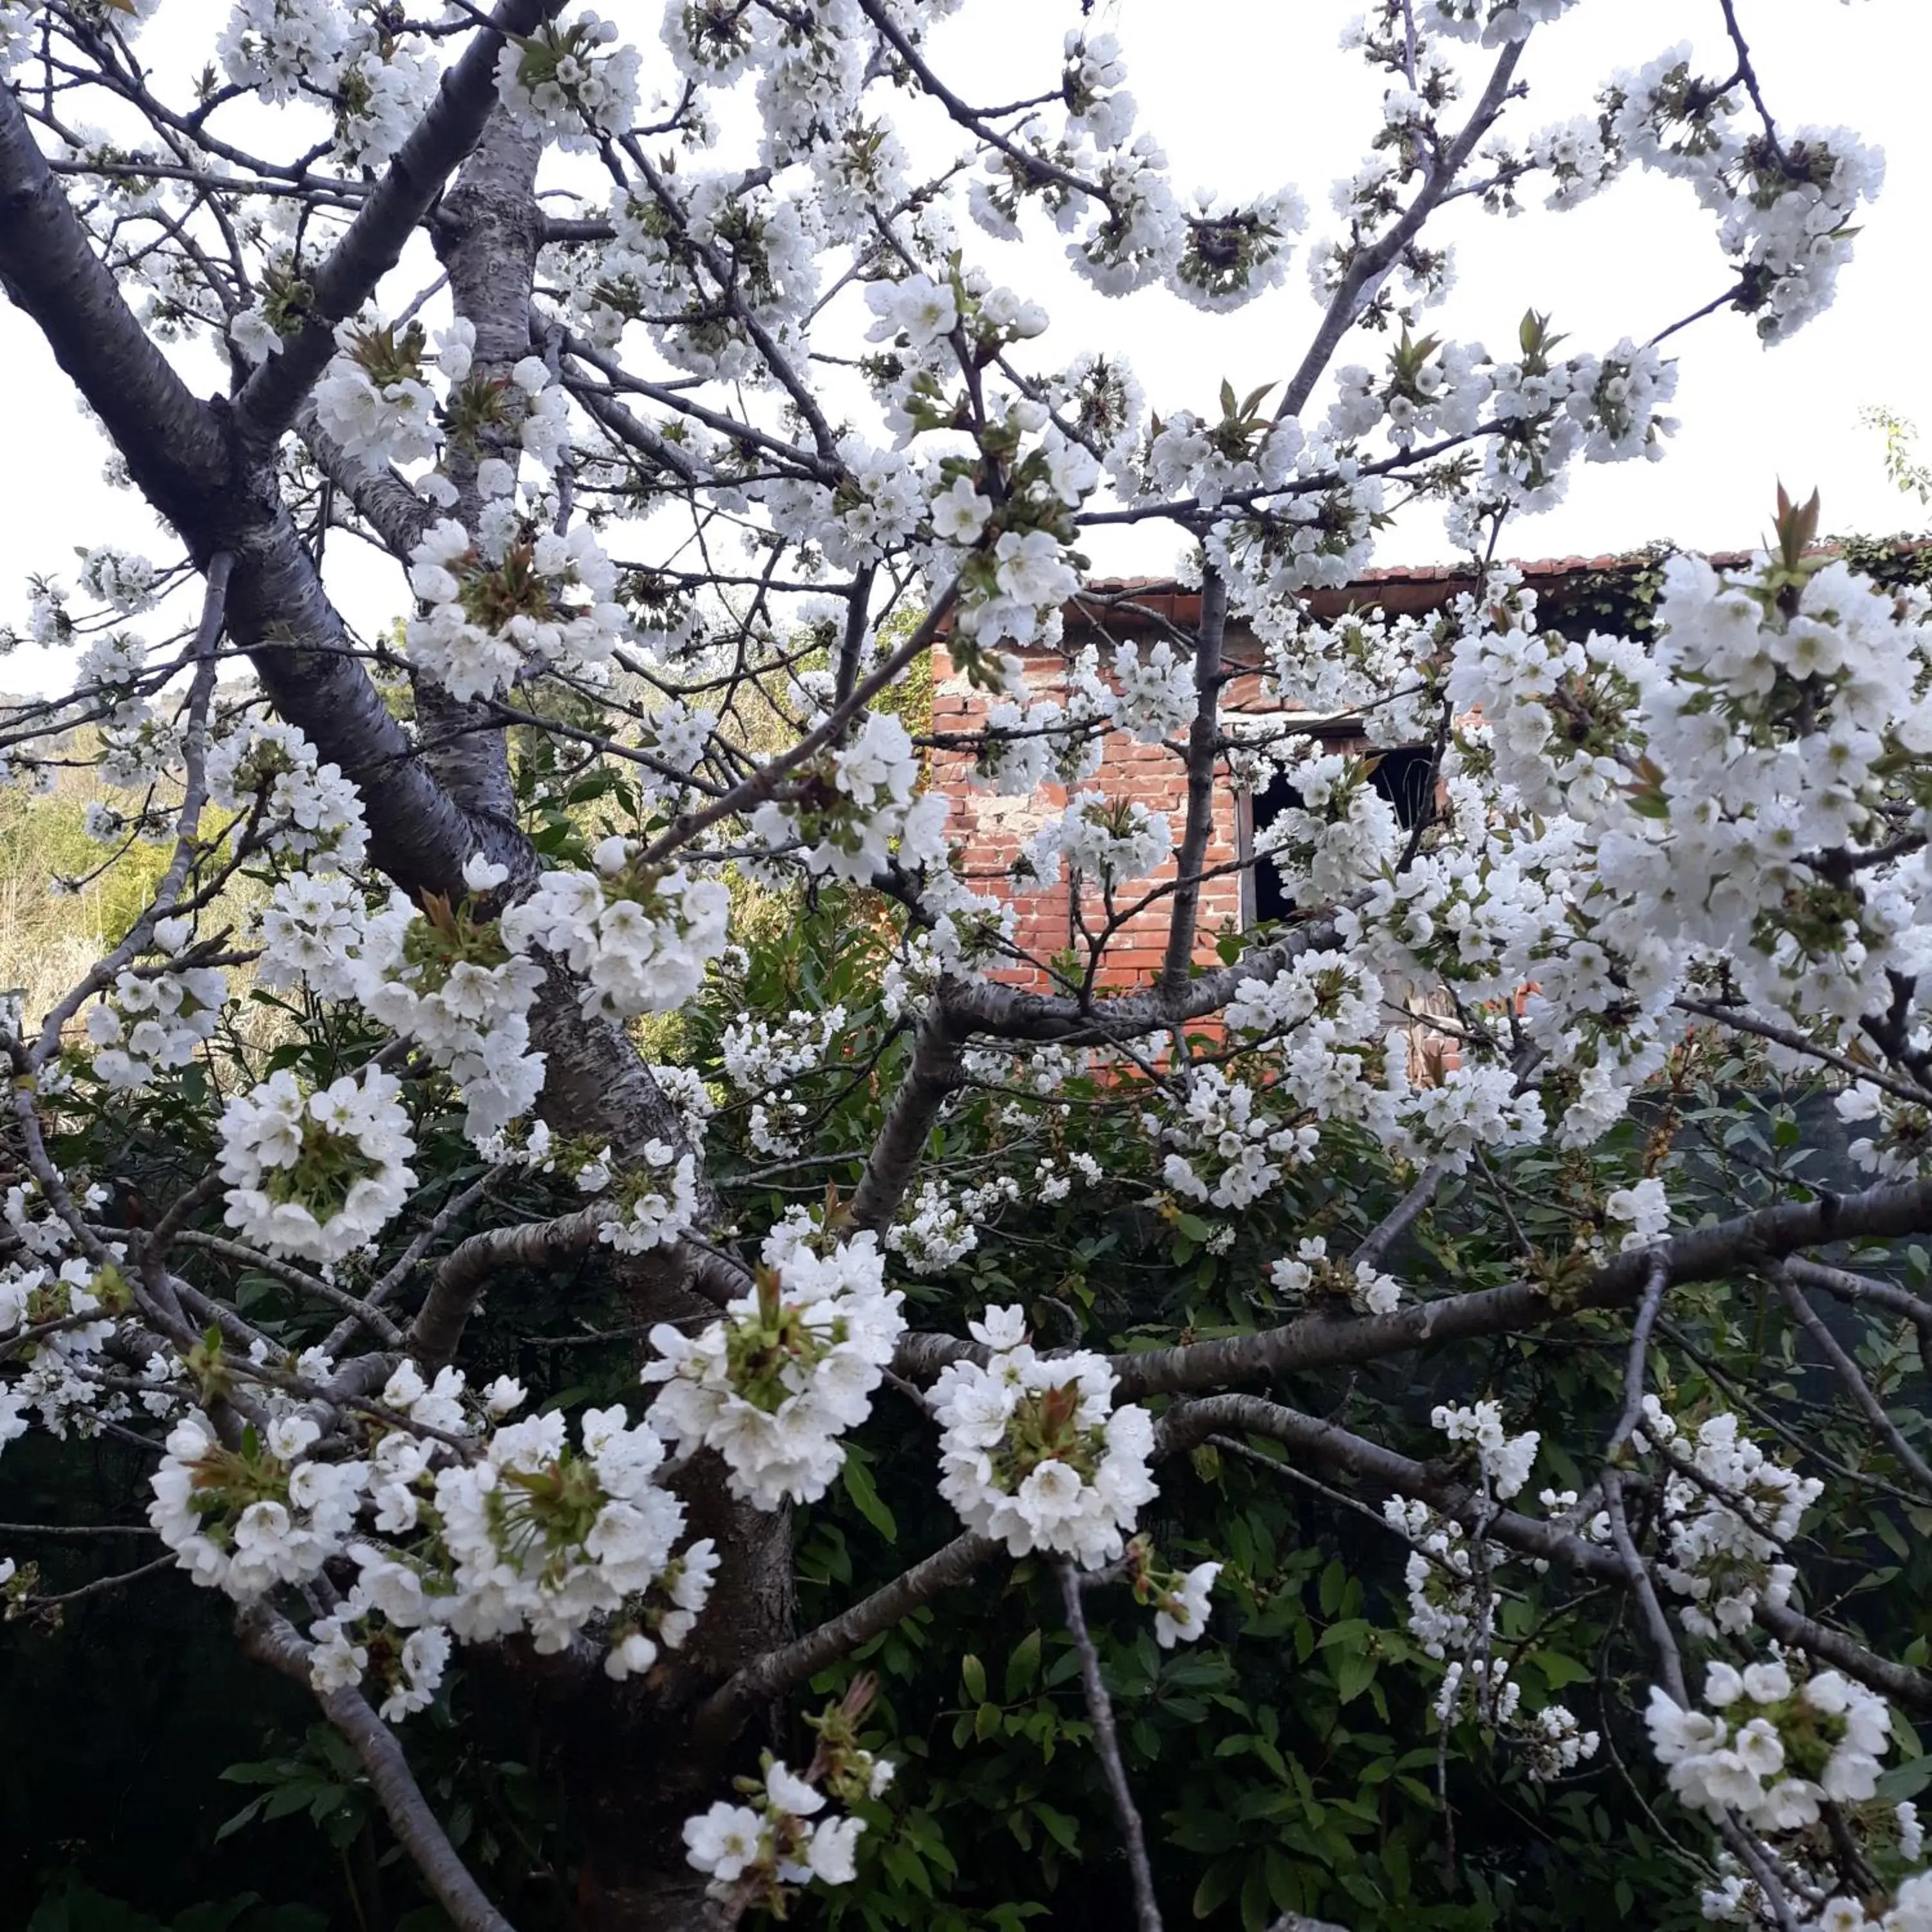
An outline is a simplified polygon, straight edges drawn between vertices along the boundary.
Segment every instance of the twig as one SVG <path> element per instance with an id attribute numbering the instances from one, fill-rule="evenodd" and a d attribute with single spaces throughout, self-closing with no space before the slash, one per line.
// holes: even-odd
<path id="1" fill-rule="evenodd" d="M 1667 1270 L 1660 1256 L 1654 1261 L 1633 1329 L 1626 1367 L 1624 1406 L 1605 1450 L 1606 1462 L 1615 1465 L 1634 1431 L 1642 1413 L 1648 1345 L 1668 1282 Z"/>
<path id="2" fill-rule="evenodd" d="M 1932 1468 L 1909 1443 L 1852 1358 L 1816 1312 L 1788 1270 L 1780 1267 L 1772 1270 L 1772 1277 L 1788 1309 L 1830 1364 L 1843 1386 L 1916 1482 L 1932 1495 Z"/>
<path id="3" fill-rule="evenodd" d="M 1078 1572 L 1070 1561 L 1063 1560 L 1057 1565 L 1067 1625 L 1079 1654 L 1086 1703 L 1095 1739 L 1124 1836 L 1140 1932 L 1162 1932 L 1162 1923 L 1156 1898 L 1141 1818 L 1135 1804 L 1120 1753 L 1111 1702 L 1102 1675 L 1099 1658 L 1086 1624 Z"/>
<path id="4" fill-rule="evenodd" d="M 177 1565 L 178 1558 L 172 1550 L 131 1570 L 97 1579 L 64 1593 L 46 1596 L 29 1596 L 24 1600 L 23 1608 L 30 1612 L 59 1607 L 96 1595 L 107 1594 Z"/>
<path id="5" fill-rule="evenodd" d="M 868 1597 L 802 1636 L 742 1667 L 698 1708 L 692 1732 L 700 1749 L 722 1748 L 757 1709 L 892 1626 L 920 1605 L 964 1580 L 1002 1546 L 992 1539 L 970 1533 L 962 1534 Z"/>
<path id="6" fill-rule="evenodd" d="M 315 1694 L 324 1714 L 356 1750 L 395 1834 L 460 1932 L 514 1932 L 514 1929 L 489 1900 L 458 1855 L 416 1780 L 398 1742 L 357 1689 Z M 262 1604 L 244 1606 L 237 1617 L 237 1632 L 244 1651 L 296 1680 L 310 1686 L 309 1649 L 287 1620 Z"/>

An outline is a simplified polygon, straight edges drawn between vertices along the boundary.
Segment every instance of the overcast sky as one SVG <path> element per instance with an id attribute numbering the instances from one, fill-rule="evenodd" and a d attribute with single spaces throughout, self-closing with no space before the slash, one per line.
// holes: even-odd
<path id="1" fill-rule="evenodd" d="M 1924 78 L 1932 62 L 1932 8 L 1918 0 L 1739 0 L 1769 102 L 1781 125 L 1846 124 L 1887 153 L 1888 178 L 1830 311 L 1784 346 L 1761 349 L 1747 319 L 1720 314 L 1676 337 L 1682 428 L 1665 462 L 1576 467 L 1563 506 L 1517 524 L 1510 550 L 1522 556 L 1620 550 L 1657 538 L 1705 549 L 1748 545 L 1762 535 L 1775 482 L 1822 492 L 1827 529 L 1880 532 L 1932 520 L 1884 479 L 1878 434 L 1858 422 L 1862 407 L 1883 404 L 1932 427 L 1932 379 L 1924 350 L 1932 153 Z M 1167 147 L 1178 186 L 1250 190 L 1294 182 L 1311 204 L 1310 236 L 1325 232 L 1329 184 L 1355 166 L 1378 119 L 1376 80 L 1336 42 L 1354 5 L 1339 0 L 1095 0 L 1091 19 L 1121 38 L 1142 122 Z M 1458 209 L 1443 232 L 1458 244 L 1459 285 L 1430 326 L 1502 351 L 1526 308 L 1549 312 L 1574 347 L 1604 351 L 1626 334 L 1641 340 L 1719 293 L 1726 280 L 1712 221 L 1682 184 L 1633 176 L 1580 211 L 1502 219 Z M 1298 263 L 1285 287 L 1231 319 L 1206 319 L 1161 291 L 1109 302 L 1072 276 L 1057 235 L 1000 246 L 970 230 L 968 251 L 1003 280 L 1048 306 L 1054 360 L 1100 345 L 1130 356 L 1156 410 L 1210 409 L 1223 375 L 1242 392 L 1283 377 L 1297 363 L 1317 314 Z M 101 484 L 105 450 L 33 328 L 0 301 L 0 364 L 8 370 L 6 461 L 0 466 L 0 622 L 24 619 L 29 572 L 72 574 L 74 547 L 115 542 L 166 560 L 170 544 L 135 500 Z M 1584 110 L 1602 80 L 1688 37 L 1722 70 L 1718 0 L 1583 0 L 1562 22 L 1536 33 L 1524 68 L 1532 96 L 1511 111 L 1520 131 Z M 1078 10 L 1060 0 L 974 0 L 935 34 L 935 62 L 969 98 L 1010 99 L 1052 84 L 1060 34 Z M 142 44 L 163 72 L 202 62 L 226 9 L 220 0 L 168 0 Z M 377 624 L 400 608 L 400 576 L 365 564 L 338 542 L 331 586 L 355 622 Z M 1172 538 L 1114 531 L 1089 548 L 1103 570 L 1159 572 L 1174 560 Z M 1378 563 L 1432 560 L 1445 554 L 1438 523 L 1420 518 L 1384 537 Z M 25 648 L 0 666 L 0 688 L 49 689 L 68 675 L 58 654 Z M 608 6 L 656 64 L 656 0 Z M 190 374 L 206 388 L 210 364 L 196 356 Z"/>

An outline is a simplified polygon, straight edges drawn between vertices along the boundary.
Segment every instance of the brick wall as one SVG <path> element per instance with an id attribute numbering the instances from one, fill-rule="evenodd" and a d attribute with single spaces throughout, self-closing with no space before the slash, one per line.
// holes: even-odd
<path id="1" fill-rule="evenodd" d="M 1004 874 L 1034 834 L 1064 808 L 1067 789 L 1050 784 L 1029 799 L 1009 798 L 972 788 L 970 752 L 942 745 L 932 753 L 930 786 L 952 800 L 948 831 L 974 890 L 996 894 L 1016 906 L 1015 943 L 1032 959 L 1042 962 L 1076 943 L 1073 890 L 1065 874 L 1052 889 L 1022 891 Z M 1127 733 L 1114 733 L 1105 740 L 1100 767 L 1082 787 L 1167 813 L 1177 846 L 1186 817 L 1186 770 L 1182 760 L 1163 746 L 1137 744 Z M 1156 898 L 1119 927 L 1107 948 L 1102 976 L 1109 986 L 1131 988 L 1156 975 L 1165 956 L 1172 892 Z M 981 729 L 992 700 L 956 670 L 942 644 L 934 649 L 932 732 L 940 736 Z M 1203 882 L 1195 952 L 1198 963 L 1215 964 L 1216 938 L 1244 924 L 1244 878 L 1231 868 Z M 1214 824 L 1204 870 L 1234 867 L 1242 849 L 1244 807 L 1224 764 L 1216 772 Z M 1101 624 L 1070 612 L 1066 650 L 1070 655 L 1089 640 L 1100 643 L 1103 671 L 1114 643 L 1156 629 L 1149 616 L 1114 610 Z M 1022 652 L 1030 698 L 1065 698 L 1064 659 L 1059 651 Z M 1135 598 L 1180 629 L 1198 622 L 1198 598 L 1163 589 Z M 1223 711 L 1234 714 L 1261 708 L 1258 677 L 1251 674 L 1238 677 L 1224 691 Z M 1122 893 L 1116 910 L 1174 880 L 1178 867 L 1171 857 L 1150 880 L 1138 881 Z M 1255 640 L 1240 627 L 1231 625 L 1225 648 L 1231 665 L 1255 662 Z M 1088 884 L 1079 910 L 1090 933 L 1100 932 L 1106 921 L 1100 892 Z M 994 976 L 1012 982 L 1042 986 L 1044 974 L 1015 966 Z"/>

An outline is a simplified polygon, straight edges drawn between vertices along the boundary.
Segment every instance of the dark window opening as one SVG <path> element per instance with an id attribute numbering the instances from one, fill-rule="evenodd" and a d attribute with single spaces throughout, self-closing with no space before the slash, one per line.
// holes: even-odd
<path id="1" fill-rule="evenodd" d="M 1435 812 L 1436 790 L 1432 747 L 1408 746 L 1380 753 L 1370 780 L 1373 788 L 1390 802 L 1399 824 L 1406 831 L 1427 821 Z M 1271 862 L 1264 857 L 1256 860 L 1247 875 L 1250 924 L 1288 918 L 1294 910 Z M 1286 775 L 1276 774 L 1264 790 L 1253 795 L 1250 805 L 1249 851 L 1283 811 L 1300 806 L 1300 797 Z"/>

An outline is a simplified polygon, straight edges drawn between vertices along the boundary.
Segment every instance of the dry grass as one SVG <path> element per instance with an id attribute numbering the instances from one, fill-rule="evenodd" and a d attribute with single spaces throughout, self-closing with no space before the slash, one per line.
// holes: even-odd
<path id="1" fill-rule="evenodd" d="M 82 829 L 85 808 L 95 799 L 125 806 L 126 795 L 107 792 L 88 767 L 63 769 L 52 790 L 36 796 L 16 790 L 0 792 L 0 990 L 19 991 L 31 1026 L 76 984 L 102 955 L 113 948 L 148 904 L 166 866 L 172 844 L 136 844 L 98 878 L 89 877 L 110 860 L 114 849 L 88 840 Z M 204 932 L 243 924 L 245 904 L 259 890 L 238 880 L 202 916 Z M 242 1004 L 230 1014 L 252 1042 L 260 1020 L 277 1017 L 257 1006 Z M 78 892 L 56 891 L 50 883 L 55 877 L 88 880 Z M 249 969 L 230 969 L 230 983 L 238 999 L 246 993 Z"/>

